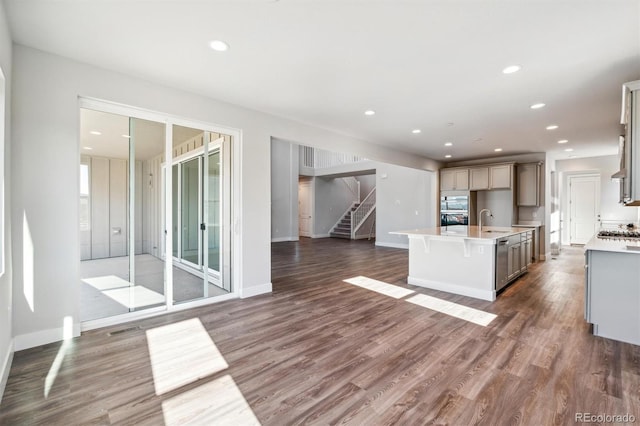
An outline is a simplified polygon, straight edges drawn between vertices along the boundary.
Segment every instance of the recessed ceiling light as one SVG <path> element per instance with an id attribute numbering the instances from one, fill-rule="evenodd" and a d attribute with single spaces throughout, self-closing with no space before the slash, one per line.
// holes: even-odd
<path id="1" fill-rule="evenodd" d="M 568 140 L 564 139 L 560 140 L 558 140 L 557 143 L 559 144 L 563 144 L 568 143 Z"/>
<path id="2" fill-rule="evenodd" d="M 228 50 L 230 46 L 226 43 L 220 40 L 214 40 L 209 43 L 209 44 L 211 48 L 212 49 L 216 51 L 223 52 Z"/>
<path id="3" fill-rule="evenodd" d="M 546 130 L 553 130 L 558 129 L 559 126 L 557 125 L 550 125 L 546 127 Z"/>
<path id="4" fill-rule="evenodd" d="M 368 110 L 363 113 L 368 116 L 372 116 L 375 115 L 375 111 L 371 110 Z"/>
<path id="5" fill-rule="evenodd" d="M 414 134 L 418 134 L 421 133 L 421 130 L 419 129 L 416 129 L 412 130 L 413 135 Z"/>
<path id="6" fill-rule="evenodd" d="M 126 138 L 130 138 L 132 136 L 125 134 L 123 134 L 122 137 Z"/>
<path id="7" fill-rule="evenodd" d="M 505 68 L 504 68 L 502 72 L 505 74 L 509 74 L 514 73 L 520 70 L 522 68 L 518 65 L 512 65 Z"/>
<path id="8" fill-rule="evenodd" d="M 573 150 L 573 148 L 567 148 L 563 151 L 568 152 L 572 152 Z"/>
<path id="9" fill-rule="evenodd" d="M 89 133 L 93 135 L 101 135 L 102 133 L 98 131 L 90 131 Z"/>
<path id="10" fill-rule="evenodd" d="M 451 146 L 454 144 L 451 142 L 447 142 L 443 145 L 447 146 Z"/>
<path id="11" fill-rule="evenodd" d="M 444 156 L 446 157 L 444 158 L 450 158 L 453 156 L 449 154 L 448 154 Z"/>
<path id="12" fill-rule="evenodd" d="M 543 103 L 535 103 L 530 106 L 531 109 L 539 109 L 544 107 L 546 105 Z"/>
<path id="13" fill-rule="evenodd" d="M 93 148 L 88 146 L 84 146 L 86 147 L 83 147 L 83 149 L 88 150 L 92 150 Z"/>
<path id="14" fill-rule="evenodd" d="M 502 148 L 495 148 L 494 151 L 497 152 L 501 152 L 502 150 Z"/>

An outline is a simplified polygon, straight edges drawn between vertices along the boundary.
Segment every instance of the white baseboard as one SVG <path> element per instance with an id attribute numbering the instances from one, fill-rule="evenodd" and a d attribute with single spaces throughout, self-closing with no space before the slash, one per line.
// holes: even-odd
<path id="1" fill-rule="evenodd" d="M 380 242 L 376 241 L 375 245 L 377 246 L 394 248 L 405 249 L 409 250 L 409 244 L 407 243 L 396 243 Z"/>
<path id="2" fill-rule="evenodd" d="M 544 261 L 548 258 L 546 257 L 550 257 L 553 256 L 549 253 L 545 254 L 541 254 L 539 257 L 540 262 L 541 261 Z"/>
<path id="3" fill-rule="evenodd" d="M 12 339 L 9 344 L 8 350 L 3 363 L 0 366 L 0 401 L 1 403 L 8 379 L 13 358 L 14 350 L 14 340 Z"/>
<path id="4" fill-rule="evenodd" d="M 487 290 L 477 289 L 451 284 L 444 283 L 436 281 L 422 279 L 409 276 L 407 280 L 409 284 L 432 289 L 462 295 L 484 300 L 493 301 L 496 299 L 496 294 L 495 290 Z"/>
<path id="5" fill-rule="evenodd" d="M 248 287 L 241 290 L 240 298 L 246 298 L 255 296 L 263 294 L 267 294 L 272 292 L 272 283 L 269 283 L 261 285 Z"/>
<path id="6" fill-rule="evenodd" d="M 14 341 L 14 345 L 15 351 L 18 351 L 51 343 L 63 340 L 64 332 L 63 326 L 58 328 L 43 330 L 31 333 L 15 336 Z M 81 327 L 79 323 L 73 323 L 72 337 L 79 337 L 81 332 Z"/>
<path id="7" fill-rule="evenodd" d="M 329 238 L 330 236 L 330 234 L 312 234 L 311 238 Z"/>
<path id="8" fill-rule="evenodd" d="M 299 237 L 280 237 L 276 238 L 273 238 L 272 237 L 271 242 L 276 242 L 295 241 L 299 241 Z"/>

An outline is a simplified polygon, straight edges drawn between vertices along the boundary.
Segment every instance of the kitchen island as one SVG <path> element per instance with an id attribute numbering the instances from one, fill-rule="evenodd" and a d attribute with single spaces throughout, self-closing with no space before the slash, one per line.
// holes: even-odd
<path id="1" fill-rule="evenodd" d="M 530 241 L 531 229 L 525 228 L 505 227 L 449 226 L 392 232 L 392 234 L 407 235 L 409 239 L 409 268 L 408 283 L 414 285 L 491 301 L 496 299 L 497 290 L 524 272 L 530 261 L 531 255 L 526 260 L 526 250 L 521 250 L 521 242 Z"/>

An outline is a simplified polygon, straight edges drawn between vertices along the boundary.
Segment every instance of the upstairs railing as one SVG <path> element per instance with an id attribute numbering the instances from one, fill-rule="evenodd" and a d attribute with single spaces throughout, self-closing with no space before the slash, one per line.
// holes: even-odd
<path id="1" fill-rule="evenodd" d="M 363 225 L 366 220 L 370 215 L 375 208 L 376 204 L 376 188 L 373 188 L 371 191 L 360 204 L 351 214 L 351 238 L 354 239 L 359 228 Z"/>
<path id="2" fill-rule="evenodd" d="M 333 167 L 348 164 L 356 163 L 368 160 L 365 158 L 357 155 L 333 152 L 306 146 L 301 146 L 301 160 L 304 167 L 320 169 Z"/>

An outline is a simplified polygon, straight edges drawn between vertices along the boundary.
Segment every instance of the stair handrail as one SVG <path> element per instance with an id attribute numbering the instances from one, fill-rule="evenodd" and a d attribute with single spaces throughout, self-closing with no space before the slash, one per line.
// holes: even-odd
<path id="1" fill-rule="evenodd" d="M 370 192 L 355 210 L 351 214 L 351 238 L 354 239 L 357 231 L 362 225 L 370 215 L 375 208 L 376 204 L 376 188 L 373 188 Z"/>

